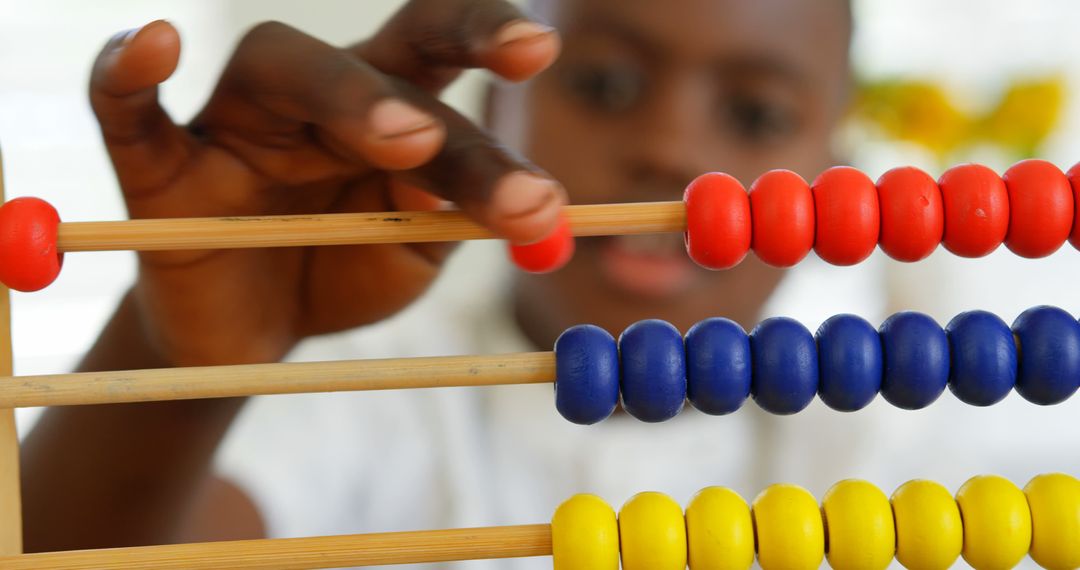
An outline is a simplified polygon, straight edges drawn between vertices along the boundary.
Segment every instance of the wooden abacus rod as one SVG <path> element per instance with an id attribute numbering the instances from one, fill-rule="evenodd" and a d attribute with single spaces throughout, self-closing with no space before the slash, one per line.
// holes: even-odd
<path id="1" fill-rule="evenodd" d="M 522 384 L 553 382 L 555 377 L 555 359 L 553 351 L 515 354 L 352 360 L 304 363 L 282 363 L 75 373 L 33 376 L 0 377 L 0 409 L 27 407 L 121 403 L 299 393 Z"/>
<path id="2" fill-rule="evenodd" d="M 9 570 L 45 569 L 58 570 L 134 569 L 139 568 L 172 569 L 276 569 L 325 568 L 525 557 L 550 555 L 553 551 L 550 524 L 529 525 L 281 539 L 267 539 L 40 553 L 0 557 L 0 567 Z"/>
<path id="3" fill-rule="evenodd" d="M 147 251 L 279 247 L 360 244 L 440 242 L 493 238 L 491 232 L 475 223 L 459 211 L 433 211 L 429 212 L 398 212 L 211 218 L 179 218 L 97 222 L 66 222 L 58 225 L 57 246 L 60 252 L 127 250 Z M 565 212 L 574 234 L 580 236 L 615 235 L 685 231 L 685 205 L 681 202 L 637 203 L 566 206 Z"/>
<path id="4" fill-rule="evenodd" d="M 0 555 L 18 554 L 22 552 L 22 513 L 20 484 L 19 453 L 19 440 L 16 427 L 14 410 L 9 407 L 0 406 Z M 10 294 L 8 288 L 0 282 L 0 375 L 7 376 L 13 374 L 13 355 L 11 331 Z M 4 177 L 2 156 L 0 156 L 0 203 L 4 203 Z"/>

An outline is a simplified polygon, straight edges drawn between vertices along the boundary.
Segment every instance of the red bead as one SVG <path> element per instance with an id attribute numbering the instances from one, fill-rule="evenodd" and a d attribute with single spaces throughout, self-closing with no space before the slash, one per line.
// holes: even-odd
<path id="1" fill-rule="evenodd" d="M 560 217 L 558 224 L 553 232 L 538 242 L 524 245 L 510 245 L 509 250 L 511 258 L 518 267 L 526 271 L 534 273 L 545 273 L 554 271 L 561 268 L 572 258 L 575 247 L 573 235 L 565 217 Z"/>
<path id="2" fill-rule="evenodd" d="M 805 257 L 813 247 L 815 226 L 813 197 L 808 184 L 796 173 L 786 170 L 772 170 L 764 174 L 753 183 L 749 192 L 752 220 L 752 248 L 760 259 L 766 263 L 778 267 L 793 266 Z"/>
<path id="3" fill-rule="evenodd" d="M 877 191 L 873 181 L 859 170 L 846 166 L 837 166 L 824 171 L 813 183 L 812 190 L 814 200 L 816 221 L 815 251 L 825 261 L 835 265 L 845 266 L 855 264 L 867 258 L 877 245 L 880 226 L 880 214 Z"/>
<path id="4" fill-rule="evenodd" d="M 1067 171 L 1066 176 L 1070 183 L 1073 194 L 1074 212 L 1073 217 L 1074 221 L 1070 236 L 1069 241 L 1076 249 L 1080 249 L 1080 223 L 1075 222 L 1080 219 L 1080 162 Z"/>
<path id="5" fill-rule="evenodd" d="M 1069 236 L 1073 224 L 1074 208 L 1073 192 L 1068 179 L 1055 165 L 1044 160 L 1028 159 L 1017 163 L 1008 169 L 1002 177 L 1007 190 L 1009 201 L 1009 223 L 1005 243 L 1010 250 L 1023 257 L 1032 258 L 1045 257 L 1058 250 Z"/>
<path id="6" fill-rule="evenodd" d="M 979 257 L 987 255 L 996 249 L 1003 241 L 1007 233 L 1009 221 L 1009 199 L 1004 183 L 996 173 L 987 167 L 976 164 L 963 164 L 948 169 L 939 180 L 939 186 L 942 193 L 945 218 L 943 244 L 948 250 L 961 257 Z"/>
<path id="7" fill-rule="evenodd" d="M 0 281 L 12 289 L 27 292 L 40 290 L 52 283 L 60 273 L 63 257 L 57 250 L 57 232 L 60 221 L 57 211 L 48 203 L 38 198 L 22 197 L 8 201 L 0 206 Z"/>
<path id="8" fill-rule="evenodd" d="M 944 229 L 944 212 L 942 196 L 938 185 L 930 175 L 915 167 L 897 167 L 883 174 L 877 182 L 881 221 L 880 236 L 879 240 L 881 249 L 889 256 L 899 261 L 914 262 L 925 258 L 935 250 L 942 240 Z"/>
<path id="9" fill-rule="evenodd" d="M 729 269 L 742 261 L 750 248 L 751 236 L 751 223 L 750 202 L 746 191 L 736 179 L 724 173 L 708 173 L 698 177 L 685 189 L 684 196 L 687 217 L 685 239 L 688 253 L 692 260 L 704 268 L 716 270 Z"/>

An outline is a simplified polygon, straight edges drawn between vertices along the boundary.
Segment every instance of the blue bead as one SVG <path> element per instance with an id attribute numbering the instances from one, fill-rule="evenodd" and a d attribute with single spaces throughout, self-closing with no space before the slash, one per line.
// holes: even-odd
<path id="1" fill-rule="evenodd" d="M 1019 363 L 1016 390 L 1022 397 L 1035 404 L 1050 405 L 1062 402 L 1070 397 L 1080 385 L 1080 324 L 1062 309 L 1048 306 L 1039 306 L 1027 310 L 1014 321 L 1012 331 L 1018 340 Z"/>
<path id="2" fill-rule="evenodd" d="M 751 392 L 756 403 L 764 410 L 779 415 L 788 415 L 801 411 L 811 402 L 818 389 L 818 366 L 816 345 L 812 334 L 799 322 L 789 318 L 779 317 L 767 319 L 758 324 L 750 334 L 752 361 L 752 379 Z"/>
<path id="3" fill-rule="evenodd" d="M 997 316 L 985 311 L 969 311 L 958 315 L 944 328 L 948 337 L 952 363 L 948 385 L 955 396 L 965 403 L 976 406 L 989 406 L 1004 399 L 1015 385 L 1017 376 L 1017 353 L 1012 333 L 1007 324 Z"/>
<path id="4" fill-rule="evenodd" d="M 687 372 L 687 392 L 690 403 L 705 414 L 724 415 L 738 410 L 749 395 L 751 383 L 751 363 L 749 339 L 740 325 L 730 320 L 722 318 L 710 318 L 695 324 L 685 335 L 685 345 Z"/>
<path id="5" fill-rule="evenodd" d="M 948 340 L 944 331 L 930 316 L 916 312 L 901 312 L 893 315 L 882 324 L 879 330 L 884 356 L 884 373 L 881 390 L 882 396 L 895 407 L 912 410 L 924 408 L 938 399 L 945 389 L 949 377 L 950 359 Z"/>
<path id="6" fill-rule="evenodd" d="M 590 425 L 609 417 L 617 405 L 619 396 L 619 357 L 615 339 L 606 331 L 594 325 L 578 325 L 565 330 L 555 342 L 556 375 L 555 388 L 555 407 L 564 418 L 576 424 Z"/>
<path id="7" fill-rule="evenodd" d="M 635 418 L 647 422 L 659 422 L 667 420 L 678 414 L 684 405 L 686 394 L 686 374 L 684 349 L 682 336 L 674 326 L 662 320 L 651 319 L 637 322 L 627 328 L 619 338 L 623 408 Z"/>
<path id="8" fill-rule="evenodd" d="M 871 324 L 858 316 L 842 314 L 830 318 L 823 323 L 816 333 L 820 376 L 818 392 L 824 404 L 838 411 L 856 411 L 868 405 L 876 396 L 881 387 L 883 370 L 883 361 L 881 341 L 877 331 Z"/>

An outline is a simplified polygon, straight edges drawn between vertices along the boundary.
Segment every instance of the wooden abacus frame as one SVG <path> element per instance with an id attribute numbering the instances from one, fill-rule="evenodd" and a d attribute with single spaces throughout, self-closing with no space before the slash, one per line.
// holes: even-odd
<path id="1" fill-rule="evenodd" d="M 14 408 L 0 409 L 0 555 L 17 555 L 22 553 L 22 533 L 21 496 L 19 462 L 19 444 L 15 422 Z M 0 376 L 13 376 L 13 350 L 11 334 L 10 293 L 6 286 L 0 283 Z M 2 152 L 0 154 L 0 204 L 5 200 L 4 189 L 4 178 Z"/>
<path id="2" fill-rule="evenodd" d="M 555 381 L 556 363 L 553 351 L 491 356 L 462 356 L 358 360 L 314 363 L 266 364 L 24 376 L 14 377 L 9 288 L 0 283 L 0 567 L 7 569 L 186 568 L 322 568 L 361 565 L 405 564 L 552 555 L 561 536 L 565 564 L 567 526 L 557 527 L 554 545 L 552 524 L 543 524 L 279 539 L 245 540 L 23 554 L 19 466 L 19 445 L 14 418 L 14 407 L 124 403 L 274 394 L 507 384 L 545 383 Z M 204 218 L 68 223 L 57 226 L 55 251 L 151 250 L 305 246 L 369 243 L 422 242 L 491 238 L 492 234 L 457 211 L 226 218 Z M 575 236 L 590 236 L 687 231 L 687 204 L 680 202 L 570 206 L 564 210 Z M 1079 555 L 1073 535 L 1049 536 L 1048 564 Z M 3 170 L 0 156 L 0 204 L 4 203 Z M 1044 503 L 1052 495 L 1048 489 L 1040 494 Z"/>

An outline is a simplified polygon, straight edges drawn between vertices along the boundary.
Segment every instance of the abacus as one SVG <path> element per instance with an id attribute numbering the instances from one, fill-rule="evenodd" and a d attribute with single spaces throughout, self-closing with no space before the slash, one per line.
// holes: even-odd
<path id="1" fill-rule="evenodd" d="M 463 356 L 206 367 L 12 377 L 8 287 L 29 292 L 44 288 L 58 276 L 64 252 L 122 249 L 161 250 L 438 241 L 493 237 L 457 212 L 402 212 L 244 218 L 61 223 L 55 209 L 39 199 L 21 198 L 0 205 L 0 453 L 0 566 L 7 568 L 288 568 L 394 564 L 551 555 L 557 570 L 639 570 L 749 568 L 755 560 L 765 569 L 817 568 L 825 558 L 834 568 L 884 568 L 895 558 L 907 568 L 948 568 L 961 556 L 976 569 L 1010 568 L 1028 555 L 1043 568 L 1080 568 L 1080 479 L 1059 472 L 1037 476 L 1023 488 L 994 475 L 973 477 L 953 495 L 938 483 L 921 480 L 906 482 L 889 497 L 867 481 L 845 480 L 833 485 L 820 502 L 798 485 L 770 485 L 749 504 L 729 488 L 708 487 L 695 496 L 685 510 L 663 494 L 646 492 L 629 499 L 617 513 L 596 495 L 578 494 L 559 506 L 549 524 L 22 554 L 16 434 L 11 409 L 25 406 L 76 405 L 292 393 L 553 382 L 555 407 L 569 421 L 588 425 L 606 419 L 620 403 L 631 416 L 649 423 L 674 417 L 687 402 L 706 414 L 735 413 L 750 396 L 767 412 L 799 413 L 817 395 L 834 410 L 849 412 L 863 408 L 879 394 L 894 406 L 913 410 L 930 405 L 948 389 L 964 403 L 991 406 L 1014 390 L 1031 402 L 1047 406 L 1066 400 L 1080 387 L 1080 322 L 1060 308 L 1041 306 L 1025 311 L 1011 326 L 984 310 L 962 313 L 943 328 L 927 315 L 908 311 L 891 316 L 877 329 L 858 316 L 837 314 L 813 334 L 792 318 L 768 318 L 748 333 L 726 318 L 706 318 L 684 334 L 661 320 L 645 320 L 628 327 L 618 339 L 594 325 L 576 325 L 559 336 L 553 351 L 494 356 Z M 553 236 L 534 244 L 511 247 L 511 256 L 523 269 L 548 272 L 569 261 L 575 236 L 684 231 L 689 256 L 710 270 L 734 267 L 752 250 L 765 262 L 782 268 L 796 264 L 813 250 L 828 263 L 853 266 L 878 247 L 895 259 L 914 263 L 942 245 L 959 256 L 980 257 L 1004 245 L 1022 257 L 1045 257 L 1068 241 L 1080 248 L 1080 166 L 1064 173 L 1045 161 L 1027 159 L 999 176 L 987 167 L 967 163 L 947 170 L 938 181 L 914 167 L 890 170 L 876 182 L 849 166 L 829 169 L 810 184 L 788 170 L 766 172 L 747 191 L 732 177 L 714 172 L 689 184 L 682 202 L 570 206 Z"/>

